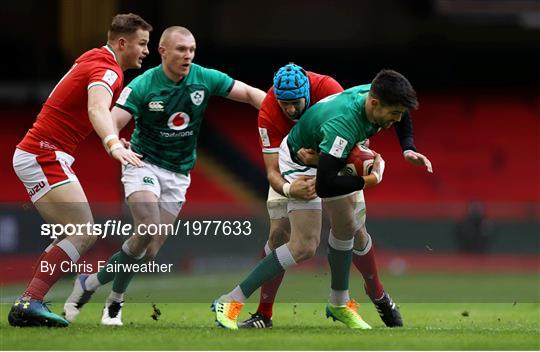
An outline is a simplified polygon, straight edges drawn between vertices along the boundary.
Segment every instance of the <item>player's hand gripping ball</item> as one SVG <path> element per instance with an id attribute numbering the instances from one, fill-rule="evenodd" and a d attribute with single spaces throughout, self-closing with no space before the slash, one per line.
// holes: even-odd
<path id="1" fill-rule="evenodd" d="M 351 151 L 348 157 L 346 166 L 341 170 L 340 175 L 347 176 L 366 176 L 370 174 L 374 163 L 375 152 L 371 150 L 365 146 L 361 144 L 356 144 Z"/>

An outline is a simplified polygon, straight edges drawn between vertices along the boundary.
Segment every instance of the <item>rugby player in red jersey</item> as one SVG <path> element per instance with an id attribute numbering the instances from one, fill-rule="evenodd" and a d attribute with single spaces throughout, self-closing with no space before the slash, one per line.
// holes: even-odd
<path id="1" fill-rule="evenodd" d="M 115 132 L 110 111 L 123 87 L 123 71 L 133 68 L 140 68 L 143 60 L 148 54 L 149 34 L 153 27 L 136 14 L 119 14 L 113 18 L 108 34 L 107 44 L 103 47 L 90 50 L 79 57 L 71 68 L 54 88 L 45 102 L 34 124 L 16 148 L 13 159 L 14 170 L 26 188 L 33 203 L 45 222 L 53 224 L 93 224 L 93 218 L 86 196 L 71 167 L 74 161 L 72 154 L 80 143 L 94 130 L 102 140 L 106 151 L 123 165 L 143 166 L 139 156 L 123 146 Z M 49 310 L 43 302 L 43 298 L 54 284 L 62 275 L 61 263 L 75 263 L 93 244 L 97 237 L 90 232 L 85 232 L 80 235 L 60 238 L 47 247 L 39 259 L 29 285 L 12 307 L 8 315 L 8 322 L 14 326 L 68 326 L 68 321 Z"/>
<path id="2" fill-rule="evenodd" d="M 303 70 L 299 65 L 289 64 L 281 68 L 275 75 L 273 85 L 268 91 L 259 113 L 258 122 L 261 145 L 268 179 L 270 184 L 267 204 L 270 220 L 269 238 L 262 253 L 263 257 L 289 240 L 290 232 L 290 225 L 287 212 L 287 197 L 309 200 L 316 197 L 314 178 L 300 177 L 290 184 L 281 176 L 278 164 L 278 152 L 283 139 L 308 107 L 326 97 L 343 91 L 341 85 L 332 77 Z M 364 278 L 366 292 L 376 306 L 383 321 L 388 326 L 402 326 L 402 320 L 399 312 L 389 295 L 385 293 L 377 271 L 374 249 L 364 223 L 355 241 L 353 262 Z M 272 280 L 265 283 L 261 288 L 260 302 L 256 313 L 250 318 L 238 324 L 238 328 L 267 328 L 272 326 L 273 303 L 284 275 L 284 271 Z M 413 164 L 426 166 L 428 171 L 432 171 L 430 161 L 415 149 L 410 117 L 407 112 L 395 127 L 406 160 Z M 360 190 L 358 202 L 363 203 L 362 212 L 363 222 L 365 222 L 365 206 L 363 194 Z M 313 154 L 307 149 L 302 156 L 308 159 Z"/>

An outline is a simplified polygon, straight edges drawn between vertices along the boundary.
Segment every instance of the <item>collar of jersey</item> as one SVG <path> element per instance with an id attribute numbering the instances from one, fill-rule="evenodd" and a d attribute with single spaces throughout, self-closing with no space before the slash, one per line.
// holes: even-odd
<path id="1" fill-rule="evenodd" d="M 366 120 L 369 124 L 373 124 L 367 119 L 366 104 L 366 100 L 365 98 L 366 94 L 359 94 L 358 96 L 363 98 L 359 103 L 359 107 L 358 112 L 360 116 L 360 119 Z"/>
<path id="2" fill-rule="evenodd" d="M 104 48 L 111 53 L 115 61 L 117 62 L 117 59 L 115 54 L 112 48 L 112 47 L 109 46 L 109 44 L 107 44 L 102 47 Z"/>
<path id="3" fill-rule="evenodd" d="M 189 75 L 190 77 L 193 68 L 193 64 L 192 62 L 189 72 L 187 76 L 183 77 L 180 81 L 176 82 L 175 82 L 168 77 L 165 73 L 161 63 L 158 67 L 158 74 L 160 78 L 164 83 L 169 84 L 174 86 L 178 86 L 182 84 L 186 79 Z"/>

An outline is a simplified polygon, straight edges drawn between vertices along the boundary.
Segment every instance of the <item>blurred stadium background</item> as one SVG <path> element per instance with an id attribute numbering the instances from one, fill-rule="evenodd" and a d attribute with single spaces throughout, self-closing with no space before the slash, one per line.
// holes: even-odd
<path id="1" fill-rule="evenodd" d="M 197 37 L 196 63 L 224 71 L 233 77 L 266 90 L 276 69 L 291 60 L 311 71 L 332 75 L 345 87 L 369 82 L 381 68 L 394 68 L 407 76 L 419 93 L 420 109 L 412 114 L 417 148 L 432 160 L 435 172 L 433 176 L 404 162 L 393 129 L 372 138 L 372 148 L 381 153 L 388 164 L 383 184 L 366 192 L 369 230 L 376 243 L 381 270 L 404 280 L 419 273 L 473 275 L 472 283 L 481 275 L 503 274 L 530 277 L 515 284 L 529 283 L 525 300 L 539 302 L 540 258 L 540 1 L 531 0 L 442 0 L 400 1 L 396 0 L 336 1 L 309 0 L 256 2 L 246 0 L 218 1 L 147 1 L 21 0 L 4 3 L 0 17 L 6 33 L 0 68 L 0 146 L 0 204 L 0 285 L 22 284 L 30 276 L 34 261 L 48 242 L 38 234 L 40 222 L 11 166 L 12 151 L 31 124 L 52 87 L 82 52 L 105 43 L 107 27 L 114 13 L 136 12 L 153 25 L 149 57 L 144 61 L 143 70 L 158 64 L 157 43 L 162 30 L 171 25 L 186 25 Z M 265 207 L 267 185 L 258 139 L 256 110 L 217 97 L 210 102 L 199 145 L 199 160 L 192 176 L 192 182 L 181 220 L 250 219 L 253 223 L 254 235 L 240 239 L 225 236 L 170 239 L 157 260 L 172 263 L 185 275 L 222 271 L 245 273 L 247 265 L 255 262 L 268 234 Z M 74 168 L 99 219 L 130 219 L 123 205 L 120 170 L 116 162 L 106 156 L 95 134 L 77 150 Z M 87 260 L 104 259 L 118 248 L 119 239 L 99 241 Z M 326 272 L 324 239 L 318 257 L 298 270 Z M 127 71 L 125 83 L 143 71 Z"/>

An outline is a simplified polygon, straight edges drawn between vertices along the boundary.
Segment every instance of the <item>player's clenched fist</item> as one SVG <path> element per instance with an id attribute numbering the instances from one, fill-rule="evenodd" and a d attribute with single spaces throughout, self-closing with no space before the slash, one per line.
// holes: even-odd
<path id="1" fill-rule="evenodd" d="M 290 188 L 290 197 L 293 198 L 305 200 L 309 200 L 313 199 L 317 197 L 315 190 L 315 177 L 309 176 L 300 176 L 292 182 Z"/>

